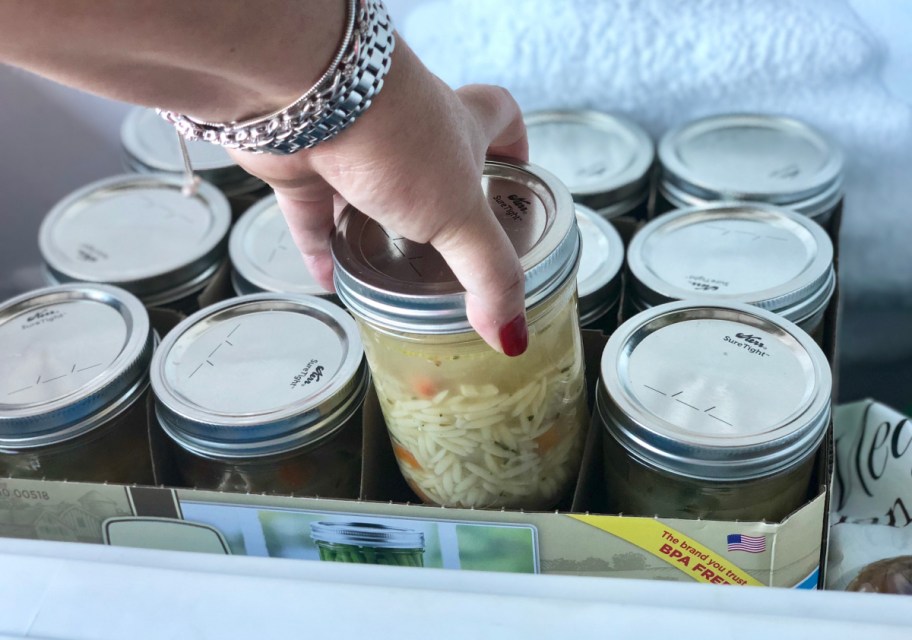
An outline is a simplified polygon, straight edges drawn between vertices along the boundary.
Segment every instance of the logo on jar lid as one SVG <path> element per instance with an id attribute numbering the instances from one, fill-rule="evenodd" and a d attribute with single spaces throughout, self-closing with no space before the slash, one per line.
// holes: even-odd
<path id="1" fill-rule="evenodd" d="M 522 221 L 525 214 L 527 214 L 532 204 L 530 200 L 517 194 L 511 194 L 505 198 L 500 195 L 496 195 L 493 199 L 503 210 L 507 216 L 517 221 Z"/>
<path id="2" fill-rule="evenodd" d="M 20 328 L 24 330 L 37 326 L 53 322 L 62 318 L 67 314 L 57 309 L 40 309 L 30 314 L 25 318 L 25 322 Z"/>
<path id="3" fill-rule="evenodd" d="M 734 339 L 730 336 L 725 336 L 724 341 L 728 343 L 733 344 L 753 354 L 763 357 L 767 357 L 770 355 L 767 351 L 767 346 L 762 341 L 760 336 L 744 333 L 736 333 Z"/>

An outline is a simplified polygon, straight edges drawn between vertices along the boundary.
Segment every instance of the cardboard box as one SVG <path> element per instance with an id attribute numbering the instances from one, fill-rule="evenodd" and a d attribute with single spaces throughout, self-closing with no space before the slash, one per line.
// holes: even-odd
<path id="1" fill-rule="evenodd" d="M 364 458 L 360 500 L 344 500 L 222 493 L 189 489 L 11 479 L 0 480 L 0 536 L 319 560 L 322 552 L 309 533 L 313 522 L 359 522 L 419 531 L 423 540 L 422 565 L 442 568 L 674 580 L 692 582 L 810 588 L 822 585 L 826 551 L 828 506 L 833 460 L 831 433 L 818 455 L 816 475 L 806 504 L 780 523 L 743 522 L 627 517 L 600 513 L 600 430 L 590 429 L 583 463 L 572 502 L 556 512 L 488 511 L 420 506 L 398 471 L 376 397 L 370 393 L 364 408 Z M 605 336 L 587 331 L 584 337 L 591 400 Z M 823 346 L 835 371 L 838 294 L 827 308 Z M 161 482 L 172 483 L 173 471 L 168 468 L 159 431 L 152 425 L 152 444 Z M 754 553 L 728 549 L 731 536 L 762 537 L 765 551 Z M 838 238 L 838 218 L 830 232 Z"/>

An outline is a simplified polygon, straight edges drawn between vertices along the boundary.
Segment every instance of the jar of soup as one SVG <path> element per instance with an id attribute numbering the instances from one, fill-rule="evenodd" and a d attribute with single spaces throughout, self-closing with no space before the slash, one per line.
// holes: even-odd
<path id="1" fill-rule="evenodd" d="M 316 522 L 310 525 L 311 536 L 317 547 L 322 561 L 414 567 L 424 567 L 425 536 L 422 532 L 379 524 L 359 522 Z"/>
<path id="2" fill-rule="evenodd" d="M 431 246 L 413 243 L 385 229 L 350 206 L 342 214 L 332 243 L 337 294 L 357 318 L 374 382 L 401 472 L 419 497 L 431 504 L 466 507 L 551 508 L 567 495 L 576 479 L 588 419 L 575 282 L 580 246 L 571 195 L 554 176 L 536 167 L 489 159 L 484 169 L 483 186 L 490 206 L 517 250 L 524 270 L 529 339 L 527 352 L 513 359 L 491 349 L 471 327 L 466 316 L 465 292 L 441 257 Z"/>
<path id="3" fill-rule="evenodd" d="M 182 180 L 185 169 L 177 134 L 173 126 L 160 117 L 153 109 L 137 107 L 129 112 L 121 127 L 121 143 L 127 170 L 139 173 L 163 173 Z M 194 173 L 219 189 L 228 197 L 234 217 L 238 216 L 253 204 L 271 193 L 270 186 L 246 172 L 231 158 L 223 147 L 203 141 L 186 141 L 187 149 Z"/>
<path id="4" fill-rule="evenodd" d="M 99 482 L 150 484 L 154 481 L 148 434 L 148 368 L 156 340 L 143 304 L 124 290 L 102 285 L 71 284 L 31 291 L 0 304 L 0 477 Z"/>
<path id="5" fill-rule="evenodd" d="M 293 241 L 290 232 L 274 195 L 270 195 L 257 203 L 241 216 L 232 229 L 229 244 L 229 254 L 232 266 L 231 282 L 235 291 L 238 295 L 266 292 L 316 295 L 335 300 L 335 296 L 321 287 L 312 276 L 305 264 L 302 256 Z"/>
<path id="6" fill-rule="evenodd" d="M 782 206 L 808 216 L 826 228 L 843 198 L 843 155 L 837 146 L 819 131 L 798 120 L 779 116 L 756 114 L 732 114 L 713 116 L 689 122 L 669 131 L 661 138 L 658 149 L 660 175 L 657 191 L 656 213 L 718 201 L 754 201 Z"/>
<path id="7" fill-rule="evenodd" d="M 659 305 L 625 322 L 610 338 L 602 355 L 595 421 L 604 429 L 604 473 L 610 512 L 636 516 L 779 522 L 805 503 L 811 495 L 815 457 L 830 424 L 831 373 L 825 355 L 803 330 L 778 316 L 752 306 L 679 302 Z"/>
<path id="8" fill-rule="evenodd" d="M 577 279 L 580 318 L 581 326 L 586 329 L 598 330 L 609 334 L 617 327 L 622 288 L 622 267 L 624 263 L 624 247 L 620 235 L 612 225 L 589 208 L 576 203 L 575 210 L 582 245 L 580 262 Z"/>
<path id="9" fill-rule="evenodd" d="M 725 304 L 731 302 L 747 303 L 772 311 L 797 324 L 807 332 L 820 338 L 824 313 L 836 287 L 832 242 L 824 230 L 811 219 L 782 208 L 750 203 L 719 203 L 678 210 L 651 221 L 635 235 L 628 249 L 629 281 L 629 306 L 636 312 L 661 303 L 678 300 L 696 300 Z"/>
<path id="10" fill-rule="evenodd" d="M 595 111 L 576 110 L 534 112 L 525 115 L 531 161 L 554 173 L 570 190 L 575 201 L 593 209 L 606 219 L 628 216 L 645 220 L 655 151 L 652 140 L 640 126 L 623 117 Z"/>
<path id="11" fill-rule="evenodd" d="M 230 299 L 202 310 L 183 321 L 166 336 L 152 363 L 151 374 L 158 423 L 170 438 L 177 469 L 185 486 L 223 491 L 346 498 L 358 498 L 361 458 L 361 408 L 370 380 L 354 321 L 340 308 L 315 296 L 260 294 Z"/>
<path id="12" fill-rule="evenodd" d="M 46 216 L 39 230 L 39 247 L 52 283 L 87 282 L 113 284 L 133 293 L 148 307 L 161 307 L 187 313 L 199 309 L 197 298 L 211 282 L 225 260 L 231 216 L 227 201 L 219 191 L 207 183 L 201 183 L 196 194 L 188 197 L 182 194 L 183 181 L 175 177 L 133 174 L 113 177 L 95 182 L 71 194 L 58 203 Z"/>

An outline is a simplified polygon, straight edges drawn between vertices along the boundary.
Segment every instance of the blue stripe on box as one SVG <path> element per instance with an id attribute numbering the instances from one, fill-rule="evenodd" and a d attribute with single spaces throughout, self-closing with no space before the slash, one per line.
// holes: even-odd
<path id="1" fill-rule="evenodd" d="M 796 589 L 815 590 L 818 588 L 819 576 L 820 571 L 819 566 L 813 570 L 810 575 L 793 587 Z"/>

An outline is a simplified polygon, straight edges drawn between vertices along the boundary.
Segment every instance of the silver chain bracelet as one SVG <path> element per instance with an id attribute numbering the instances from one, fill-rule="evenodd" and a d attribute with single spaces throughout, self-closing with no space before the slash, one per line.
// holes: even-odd
<path id="1" fill-rule="evenodd" d="M 332 138 L 352 124 L 370 105 L 383 86 L 384 77 L 388 73 L 395 44 L 393 25 L 381 0 L 349 0 L 346 31 L 341 45 L 329 68 L 311 89 L 291 105 L 271 114 L 242 122 L 220 123 L 201 122 L 182 114 L 159 109 L 160 115 L 174 126 L 180 135 L 189 140 L 203 140 L 225 147 L 257 153 L 291 154 Z"/>

